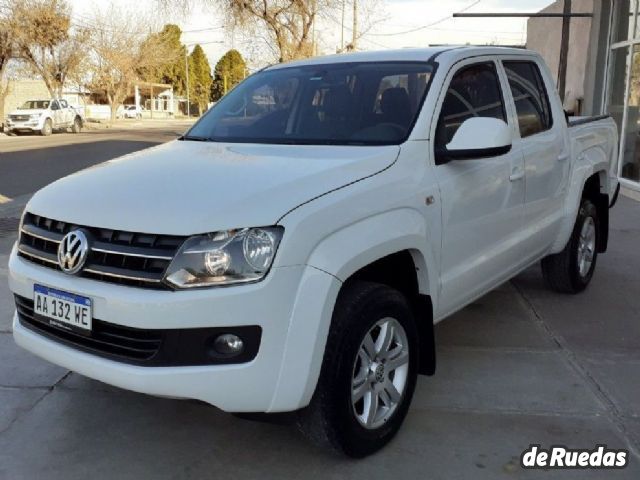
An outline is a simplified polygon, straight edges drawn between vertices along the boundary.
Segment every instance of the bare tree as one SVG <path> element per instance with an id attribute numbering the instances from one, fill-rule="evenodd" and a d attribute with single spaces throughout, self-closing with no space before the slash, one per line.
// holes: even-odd
<path id="1" fill-rule="evenodd" d="M 10 27 L 10 19 L 8 15 L 0 11 L 0 123 L 3 123 L 4 119 L 4 102 L 9 92 L 9 86 L 8 81 L 5 81 L 5 76 L 9 62 L 13 58 L 14 52 L 14 41 L 13 34 Z M 4 6 L 0 2 L 0 7 Z"/>
<path id="2" fill-rule="evenodd" d="M 196 5 L 200 4 L 224 15 L 226 27 L 234 32 L 239 32 L 247 38 L 247 48 L 256 49 L 256 39 L 264 40 L 264 44 L 279 62 L 309 57 L 315 54 L 314 49 L 318 42 L 314 37 L 314 29 L 320 18 L 334 29 L 341 28 L 340 13 L 347 3 L 357 15 L 357 20 L 354 24 L 355 28 L 346 26 L 352 37 L 352 42 L 347 46 L 343 45 L 340 50 L 355 49 L 353 43 L 367 33 L 372 26 L 381 21 L 381 0 L 156 0 L 158 4 L 166 9 L 186 14 Z"/>
<path id="3" fill-rule="evenodd" d="M 93 31 L 90 43 L 91 49 L 89 73 L 90 78 L 88 84 L 91 89 L 103 92 L 109 102 L 112 122 L 116 119 L 117 110 L 131 93 L 140 72 L 151 71 L 176 61 L 176 51 L 166 40 L 164 36 L 158 35 L 153 32 L 145 34 L 144 29 L 148 22 L 141 16 L 128 13 L 112 5 L 103 12 L 97 10 L 92 21 Z"/>
<path id="4" fill-rule="evenodd" d="M 33 73 L 41 77 L 53 98 L 61 96 L 63 87 L 67 78 L 74 75 L 78 70 L 86 51 L 85 45 L 89 35 L 87 29 L 71 28 L 70 6 L 64 0 L 14 0 L 11 4 L 11 15 L 10 28 L 14 35 L 15 45 L 17 56 L 25 62 Z"/>

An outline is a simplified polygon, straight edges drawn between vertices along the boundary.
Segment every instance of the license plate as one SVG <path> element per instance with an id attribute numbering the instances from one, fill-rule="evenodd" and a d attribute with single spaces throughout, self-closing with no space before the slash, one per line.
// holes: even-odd
<path id="1" fill-rule="evenodd" d="M 86 334 L 90 332 L 92 327 L 91 303 L 91 299 L 67 292 L 40 285 L 34 285 L 34 313 L 45 318 L 50 325 L 67 330 L 71 330 Z"/>

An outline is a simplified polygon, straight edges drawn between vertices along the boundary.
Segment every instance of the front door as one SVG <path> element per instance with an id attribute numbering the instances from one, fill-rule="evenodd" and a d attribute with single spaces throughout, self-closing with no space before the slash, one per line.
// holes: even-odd
<path id="1" fill-rule="evenodd" d="M 452 161 L 435 167 L 441 193 L 442 223 L 441 281 L 437 315 L 441 318 L 506 278 L 520 265 L 522 221 L 525 190 L 524 185 L 524 164 L 521 151 L 513 148 L 509 153 L 495 157 Z M 496 63 L 492 60 L 481 61 L 475 59 L 458 65 L 449 73 L 446 93 L 439 112 L 438 123 L 433 134 L 435 150 L 446 145 L 464 120 L 473 117 L 491 117 L 501 119 L 514 128 L 513 119 L 505 105 L 503 93 L 506 87 L 503 76 L 499 76 Z"/>

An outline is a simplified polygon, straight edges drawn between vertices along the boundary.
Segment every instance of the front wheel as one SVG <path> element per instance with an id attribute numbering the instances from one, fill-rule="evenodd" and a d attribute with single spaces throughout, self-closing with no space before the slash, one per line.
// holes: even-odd
<path id="1" fill-rule="evenodd" d="M 312 440 L 352 457 L 364 457 L 380 449 L 394 437 L 406 416 L 414 391 L 416 381 L 418 352 L 417 331 L 412 311 L 406 298 L 399 292 L 384 285 L 367 282 L 354 282 L 344 287 L 337 301 L 328 338 L 319 380 L 310 405 L 299 413 L 298 425 L 304 434 Z"/>
<path id="2" fill-rule="evenodd" d="M 52 123 L 51 119 L 46 119 L 40 133 L 43 136 L 47 136 L 51 135 L 53 129 L 52 127 Z"/>
<path id="3" fill-rule="evenodd" d="M 581 203 L 576 221 L 570 239 L 562 252 L 544 258 L 541 263 L 544 280 L 548 287 L 558 292 L 575 294 L 584 290 L 591 280 L 596 267 L 599 225 L 599 219 L 595 205 L 587 199 L 583 199 Z"/>
<path id="4" fill-rule="evenodd" d="M 72 133 L 77 134 L 81 132 L 82 125 L 81 121 L 79 117 L 76 117 L 73 122 L 72 128 L 71 129 Z"/>

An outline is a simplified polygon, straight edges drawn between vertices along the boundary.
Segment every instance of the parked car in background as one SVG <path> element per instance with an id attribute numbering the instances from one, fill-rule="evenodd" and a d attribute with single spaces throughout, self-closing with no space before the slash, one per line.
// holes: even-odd
<path id="1" fill-rule="evenodd" d="M 9 114 L 6 119 L 6 131 L 10 134 L 20 132 L 35 132 L 45 136 L 49 135 L 55 130 L 65 129 L 70 128 L 73 133 L 80 133 L 83 125 L 83 120 L 81 115 L 63 99 L 51 99 L 49 100 L 31 100 L 27 101 L 21 106 Z"/>
<path id="2" fill-rule="evenodd" d="M 566 119 L 551 73 L 539 55 L 528 50 L 492 47 L 443 47 L 325 56 L 269 67 L 249 77 L 226 95 L 180 139 L 65 177 L 37 192 L 27 205 L 9 262 L 9 281 L 17 302 L 12 331 L 17 344 L 56 364 L 115 386 L 155 395 L 202 400 L 231 413 L 291 412 L 308 438 L 357 458 L 373 453 L 392 439 L 405 419 L 419 374 L 433 375 L 436 365 L 434 325 L 539 261 L 548 287 L 571 295 L 585 290 L 593 276 L 599 254 L 607 250 L 609 209 L 617 194 L 617 125 L 608 117 Z"/>
<path id="3" fill-rule="evenodd" d="M 132 118 L 141 119 L 142 117 L 142 111 L 143 111 L 142 107 L 138 107 L 134 105 L 125 105 L 124 108 L 123 114 L 124 118 Z"/>

